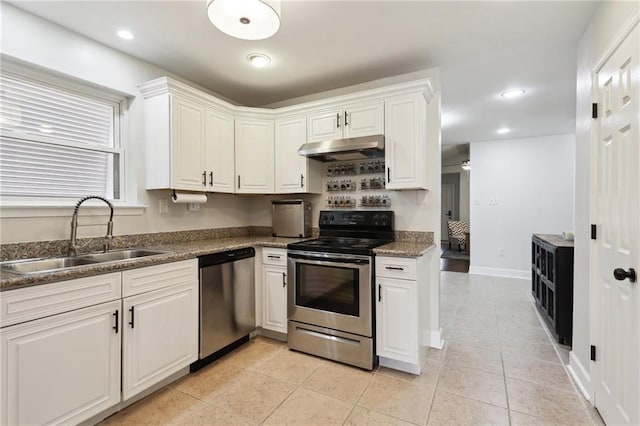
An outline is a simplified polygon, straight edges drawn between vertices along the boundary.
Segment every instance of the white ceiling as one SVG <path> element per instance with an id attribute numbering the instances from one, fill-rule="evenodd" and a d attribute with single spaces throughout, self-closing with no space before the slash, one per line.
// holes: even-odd
<path id="1" fill-rule="evenodd" d="M 317 92 L 437 66 L 442 69 L 443 143 L 458 143 L 574 132 L 575 126 L 576 46 L 597 4 L 590 1 L 522 1 L 500 2 L 470 1 L 306 1 L 284 0 L 282 6 L 282 24 L 278 33 L 268 40 L 248 41 L 232 38 L 220 32 L 207 20 L 205 0 L 188 1 L 11 1 L 18 7 L 127 53 L 159 66 L 244 105 L 265 105 Z M 247 64 L 246 55 L 252 52 L 264 52 L 273 59 L 268 69 L 255 69 Z M 506 100 L 499 97 L 500 92 L 513 87 L 525 88 L 528 95 L 519 99 Z M 128 42 L 115 37 L 115 30 L 128 27 L 137 37 Z M 512 132 L 504 137 L 494 133 L 501 126 L 511 127 Z"/>

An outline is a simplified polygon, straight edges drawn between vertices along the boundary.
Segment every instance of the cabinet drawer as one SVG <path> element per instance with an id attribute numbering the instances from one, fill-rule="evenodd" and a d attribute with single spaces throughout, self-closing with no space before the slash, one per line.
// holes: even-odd
<path id="1" fill-rule="evenodd" d="M 396 278 L 410 280 L 417 280 L 417 262 L 415 258 L 393 257 L 376 256 L 375 260 L 376 264 L 375 268 L 377 277 Z"/>
<path id="2" fill-rule="evenodd" d="M 287 252 L 285 249 L 271 248 L 262 248 L 262 258 L 263 264 L 268 265 L 287 266 Z"/>
<path id="3" fill-rule="evenodd" d="M 13 290 L 3 291 L 0 298 L 0 326 L 2 327 L 36 319 L 118 299 L 121 297 L 121 273 L 117 272 L 48 284 Z"/>
<path id="4" fill-rule="evenodd" d="M 146 267 L 122 272 L 122 296 L 126 297 L 179 284 L 198 281 L 198 262 L 196 258 L 188 260 Z"/>

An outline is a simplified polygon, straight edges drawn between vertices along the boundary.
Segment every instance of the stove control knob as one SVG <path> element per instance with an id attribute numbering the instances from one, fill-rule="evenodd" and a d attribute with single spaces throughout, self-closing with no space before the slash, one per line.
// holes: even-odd
<path id="1" fill-rule="evenodd" d="M 333 221 L 334 219 L 334 215 L 330 215 L 330 220 Z"/>
<path id="2" fill-rule="evenodd" d="M 324 220 L 322 221 L 326 221 L 328 220 L 328 216 L 329 215 L 325 214 L 322 219 Z"/>

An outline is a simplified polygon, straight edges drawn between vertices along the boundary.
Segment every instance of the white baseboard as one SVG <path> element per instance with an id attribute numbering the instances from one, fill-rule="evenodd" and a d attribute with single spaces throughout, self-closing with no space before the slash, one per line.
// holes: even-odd
<path id="1" fill-rule="evenodd" d="M 476 275 L 484 275 L 502 277 L 521 279 L 531 279 L 531 271 L 524 270 L 505 269 L 485 267 L 474 266 L 470 266 L 469 270 L 469 274 Z"/>
<path id="2" fill-rule="evenodd" d="M 444 342 L 441 337 L 442 333 L 442 328 L 438 329 L 440 330 L 435 331 L 431 331 L 430 335 L 430 339 L 429 346 L 438 349 L 442 349 L 444 345 Z"/>
<path id="3" fill-rule="evenodd" d="M 379 359 L 379 365 L 385 367 L 406 372 L 417 375 L 421 375 L 421 365 L 417 365 L 412 363 L 405 362 L 391 359 L 380 356 Z"/>
<path id="4" fill-rule="evenodd" d="M 569 364 L 567 368 L 571 376 L 578 387 L 586 399 L 592 402 L 591 397 L 589 390 L 591 388 L 590 379 L 590 375 L 578 358 L 577 358 L 572 350 L 569 355 Z"/>

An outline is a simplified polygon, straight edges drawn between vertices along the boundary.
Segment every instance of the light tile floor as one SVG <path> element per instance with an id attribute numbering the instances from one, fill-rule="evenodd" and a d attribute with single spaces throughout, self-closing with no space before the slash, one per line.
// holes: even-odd
<path id="1" fill-rule="evenodd" d="M 555 344 L 543 327 L 531 302 L 528 281 L 442 272 L 441 293 L 441 320 L 447 345 L 444 350 L 430 349 L 424 361 L 424 373 L 419 377 L 380 367 L 369 372 L 288 350 L 285 344 L 259 337 L 198 372 L 185 377 L 105 420 L 104 425 L 250 425 L 254 424 L 345 425 L 460 425 L 483 424 L 542 425 L 582 425 L 603 424 L 598 415 L 576 390 L 563 365 L 568 361 L 568 350 Z"/>

